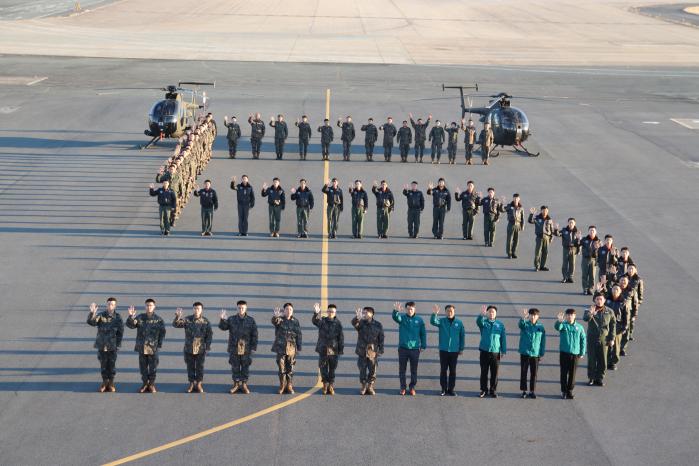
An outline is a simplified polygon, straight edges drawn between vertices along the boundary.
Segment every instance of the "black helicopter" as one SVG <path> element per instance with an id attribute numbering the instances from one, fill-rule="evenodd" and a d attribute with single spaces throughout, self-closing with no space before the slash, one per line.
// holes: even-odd
<path id="1" fill-rule="evenodd" d="M 540 153 L 531 153 L 523 144 L 531 134 L 528 117 L 521 109 L 511 106 L 510 100 L 514 97 L 504 92 L 489 96 L 492 99 L 486 107 L 471 107 L 470 102 L 470 96 L 464 96 L 464 89 L 474 89 L 478 92 L 478 85 L 472 86 L 447 86 L 443 84 L 441 89 L 459 89 L 461 98 L 462 118 L 468 113 L 474 113 L 480 115 L 479 122 L 489 122 L 493 132 L 494 140 L 493 146 L 512 146 L 516 152 L 520 152 L 532 157 L 538 157 Z M 491 152 L 491 157 L 497 157 L 500 152 Z M 465 97 L 469 97 L 469 104 L 467 107 Z"/>

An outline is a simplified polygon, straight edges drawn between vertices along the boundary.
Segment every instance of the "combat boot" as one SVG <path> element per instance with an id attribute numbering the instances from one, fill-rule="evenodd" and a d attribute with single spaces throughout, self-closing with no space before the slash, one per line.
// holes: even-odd
<path id="1" fill-rule="evenodd" d="M 192 393 L 194 390 L 194 382 L 190 382 L 190 383 L 187 389 L 186 390 L 187 393 Z"/>
<path id="2" fill-rule="evenodd" d="M 331 383 L 329 383 L 327 389 L 328 394 L 332 396 L 333 395 L 335 394 L 334 387 L 335 386 Z"/>
<path id="3" fill-rule="evenodd" d="M 284 375 L 280 375 L 279 377 L 280 381 L 280 386 L 278 392 L 280 394 L 284 394 L 286 390 L 286 379 Z"/>
<path id="4" fill-rule="evenodd" d="M 151 393 L 157 393 L 157 389 L 154 383 L 150 383 L 148 387 L 149 387 L 150 394 Z"/>
<path id="5" fill-rule="evenodd" d="M 201 380 L 196 383 L 196 386 L 198 393 L 205 393 Z"/>
<path id="6" fill-rule="evenodd" d="M 360 391 L 360 395 L 365 395 L 367 391 L 367 384 L 363 383 L 361 385 Z"/>
<path id="7" fill-rule="evenodd" d="M 105 392 L 108 388 L 108 384 L 107 379 L 103 379 L 103 381 L 99 388 L 98 389 L 99 392 L 101 393 Z"/>
<path id="8" fill-rule="evenodd" d="M 287 393 L 292 394 L 294 394 L 295 393 L 292 382 L 292 380 L 289 376 L 287 383 L 286 388 Z"/>
<path id="9" fill-rule="evenodd" d="M 372 395 L 372 396 L 376 394 L 374 389 L 374 385 L 373 382 L 369 384 L 367 388 L 367 394 Z"/>
<path id="10" fill-rule="evenodd" d="M 233 384 L 229 391 L 231 394 L 235 394 L 241 387 L 240 388 L 240 383 L 236 381 Z"/>
<path id="11" fill-rule="evenodd" d="M 329 384 L 324 382 L 323 381 L 322 388 L 322 393 L 323 395 L 327 395 L 328 393 L 328 388 Z"/>
<path id="12" fill-rule="evenodd" d="M 144 393 L 149 390 L 149 385 L 146 381 L 139 389 L 139 393 Z"/>
<path id="13" fill-rule="evenodd" d="M 241 391 L 245 394 L 250 394 L 250 390 L 248 386 L 247 387 L 247 382 L 243 381 L 241 384 Z"/>
<path id="14" fill-rule="evenodd" d="M 108 382 L 107 389 L 110 392 L 116 392 L 116 388 L 114 384 L 114 380 L 112 379 L 108 379 L 107 384 Z"/>

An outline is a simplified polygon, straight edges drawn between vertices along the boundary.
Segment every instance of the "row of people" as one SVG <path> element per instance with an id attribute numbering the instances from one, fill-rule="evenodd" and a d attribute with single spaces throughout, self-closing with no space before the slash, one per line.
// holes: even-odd
<path id="1" fill-rule="evenodd" d="M 212 149 L 216 134 L 216 125 L 211 114 L 199 118 L 194 128 L 186 133 L 178 142 L 172 154 L 160 168 L 155 178 L 156 182 L 163 183 L 163 187 L 156 189 L 152 183 L 148 194 L 157 198 L 159 206 L 160 227 L 162 235 L 169 235 L 171 229 L 188 201 L 193 190 L 197 196 L 196 179 L 204 170 L 212 156 Z M 211 232 L 212 216 L 206 218 L 202 214 L 202 222 L 207 224 L 207 230 Z"/>
<path id="2" fill-rule="evenodd" d="M 589 323 L 587 332 L 576 320 L 576 311 L 572 308 L 558 314 L 553 328 L 560 333 L 559 349 L 561 396 L 572 400 L 578 361 L 587 353 L 589 359 L 588 372 L 591 385 L 602 385 L 608 349 L 617 345 L 618 323 L 610 306 L 614 306 L 613 297 L 607 300 L 602 293 L 596 293 L 592 307 L 585 311 L 583 320 Z M 229 317 L 225 310 L 221 311 L 218 327 L 229 334 L 227 348 L 233 383 L 229 393 L 249 393 L 249 368 L 258 346 L 258 331 L 255 319 L 249 315 L 246 301 L 237 301 L 237 313 Z M 395 302 L 391 318 L 399 327 L 398 347 L 400 395 L 416 395 L 420 354 L 427 348 L 427 335 L 424 321 L 416 312 L 416 304 L 410 301 L 403 304 Z M 133 306 L 129 307 L 126 327 L 137 330 L 135 349 L 139 356 L 139 368 L 142 380 L 141 393 L 157 391 L 155 384 L 159 359 L 158 354 L 165 338 L 166 328 L 163 318 L 155 313 L 156 305 L 154 299 L 146 299 L 145 312 L 138 314 Z M 195 301 L 192 314 L 184 317 L 181 308 L 176 310 L 172 326 L 184 329 L 185 339 L 183 350 L 189 384 L 186 392 L 204 392 L 203 381 L 206 355 L 211 349 L 213 334 L 211 322 L 203 315 L 203 304 Z M 504 323 L 497 318 L 497 306 L 483 306 L 475 322 L 480 334 L 479 347 L 481 373 L 479 397 L 497 397 L 499 364 L 507 352 L 507 333 Z M 383 325 L 375 318 L 374 307 L 357 308 L 350 325 L 358 332 L 355 350 L 359 372 L 360 394 L 374 395 L 378 362 L 385 349 Z M 123 338 L 124 324 L 116 308 L 116 298 L 108 298 L 106 311 L 99 312 L 96 303 L 91 304 L 86 323 L 97 328 L 96 346 L 103 380 L 99 392 L 114 392 L 117 354 Z M 466 333 L 464 323 L 458 319 L 454 305 L 445 306 L 445 316 L 441 316 L 441 307 L 434 304 L 430 324 L 438 329 L 441 396 L 455 396 L 456 365 L 465 348 Z M 302 350 L 302 329 L 291 302 L 275 308 L 271 320 L 275 330 L 272 351 L 276 356 L 279 379 L 279 394 L 294 393 L 293 379 L 297 353 Z M 324 394 L 333 395 L 335 388 L 335 373 L 339 358 L 344 352 L 344 332 L 334 304 L 328 305 L 326 314 L 322 316 L 320 304 L 315 303 L 311 322 L 319 329 L 315 348 Z M 536 398 L 536 386 L 539 361 L 546 353 L 546 330 L 539 319 L 539 309 L 524 309 L 518 324 L 522 398 Z M 410 365 L 410 382 L 405 376 Z"/>
<path id="3" fill-rule="evenodd" d="M 464 133 L 465 163 L 471 165 L 475 146 L 479 144 L 483 164 L 487 166 L 494 141 L 494 136 L 489 121 L 485 122 L 482 131 L 478 132 L 472 119 L 462 119 L 459 123 L 452 121 L 450 125 L 444 125 L 440 120 L 436 120 L 434 126 L 427 132 L 432 119 L 430 114 L 424 122 L 420 117 L 415 121 L 411 112 L 409 116 L 411 128 L 405 119 L 398 128 L 393 122 L 393 118 L 389 116 L 384 124 L 375 126 L 373 118 L 368 118 L 367 122 L 359 128 L 365 133 L 364 146 L 367 161 L 373 161 L 374 148 L 379 136 L 379 131 L 383 133 L 382 144 L 386 163 L 391 161 L 395 141 L 398 146 L 401 162 L 408 162 L 411 145 L 414 141 L 414 161 L 422 164 L 426 142 L 430 142 L 431 150 L 430 156 L 432 164 L 439 164 L 445 142 L 449 164 L 455 164 L 456 160 L 460 131 Z M 286 141 L 289 136 L 289 129 L 283 115 L 279 114 L 275 117 L 270 117 L 269 126 L 274 129 L 274 139 L 276 158 L 282 160 Z M 250 140 L 253 159 L 259 159 L 262 140 L 265 135 L 266 124 L 258 113 L 247 118 L 251 128 Z M 336 126 L 340 128 L 344 161 L 349 161 L 352 153 L 352 144 L 356 136 L 356 130 L 351 116 L 347 116 L 344 120 L 338 118 Z M 298 130 L 299 159 L 303 160 L 307 159 L 308 148 L 313 132 L 307 116 L 305 114 L 294 122 Z M 238 141 L 243 136 L 236 117 L 224 116 L 224 124 L 227 129 L 227 137 L 230 158 L 236 158 Z M 316 127 L 320 137 L 322 160 L 329 160 L 331 144 L 335 137 L 334 130 L 330 120 L 326 118 L 321 126 Z"/>

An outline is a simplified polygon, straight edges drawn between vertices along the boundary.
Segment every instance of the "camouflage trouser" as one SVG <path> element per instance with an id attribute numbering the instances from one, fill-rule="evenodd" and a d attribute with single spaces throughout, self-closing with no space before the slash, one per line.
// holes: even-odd
<path id="1" fill-rule="evenodd" d="M 595 285 L 596 279 L 596 259 L 592 258 L 587 258 L 583 257 L 581 264 L 582 286 L 583 291 L 592 291 Z"/>
<path id="2" fill-rule="evenodd" d="M 352 232 L 354 237 L 359 237 L 363 236 L 364 215 L 365 213 L 364 209 L 360 207 L 352 207 Z"/>
<path id="3" fill-rule="evenodd" d="M 377 208 L 377 232 L 379 236 L 387 235 L 389 230 L 390 212 L 390 208 Z"/>
<path id="4" fill-rule="evenodd" d="M 470 239 L 473 237 L 473 230 L 475 213 L 471 210 L 464 210 L 463 212 L 462 229 L 463 237 Z"/>
<path id="5" fill-rule="evenodd" d="M 249 368 L 252 362 L 252 359 L 250 354 L 243 355 L 231 354 L 229 356 L 229 362 L 231 366 L 232 376 L 232 380 L 235 382 L 247 382 L 249 375 Z"/>
<path id="6" fill-rule="evenodd" d="M 588 369 L 587 367 L 588 378 L 594 381 L 603 381 L 605 374 L 606 376 L 608 347 L 604 341 L 601 342 L 595 338 L 595 339 L 588 338 L 587 344 L 588 360 Z"/>
<path id="7" fill-rule="evenodd" d="M 281 377 L 286 376 L 290 382 L 293 377 L 296 360 L 295 356 L 290 356 L 283 354 L 277 354 L 276 360 L 278 367 L 279 376 Z"/>
<path id="8" fill-rule="evenodd" d="M 517 224 L 509 224 L 508 222 L 507 231 L 506 250 L 506 254 L 508 257 L 511 256 L 516 255 L 517 251 L 520 228 L 515 225 Z"/>
<path id="9" fill-rule="evenodd" d="M 359 371 L 359 379 L 362 384 L 369 383 L 373 383 L 376 381 L 376 377 L 378 362 L 378 358 L 374 359 L 366 358 L 368 357 L 359 356 L 357 362 L 358 367 Z"/>
<path id="10" fill-rule="evenodd" d="M 188 382 L 199 382 L 203 381 L 204 371 L 205 355 L 202 351 L 202 353 L 194 355 L 195 354 L 184 353 L 184 359 L 186 364 L 188 377 Z"/>
<path id="11" fill-rule="evenodd" d="M 156 378 L 156 374 L 157 368 L 159 361 L 159 357 L 157 353 L 152 355 L 140 354 L 139 352 L 139 368 L 141 375 L 143 383 L 154 383 Z"/>
<path id="12" fill-rule="evenodd" d="M 536 238 L 535 246 L 534 265 L 535 269 L 541 269 L 547 266 L 546 265 L 548 254 L 548 248 L 550 243 L 551 237 L 545 235 Z"/>
<path id="13" fill-rule="evenodd" d="M 408 210 L 408 219 L 407 217 L 408 225 L 408 230 L 409 236 L 414 238 L 418 236 L 419 232 L 420 224 L 420 216 L 421 212 L 419 208 L 412 208 Z"/>
<path id="14" fill-rule="evenodd" d="M 576 258 L 576 252 L 574 247 L 568 248 L 564 247 L 562 257 L 562 278 L 572 280 L 574 275 L 575 264 Z"/>
<path id="15" fill-rule="evenodd" d="M 333 384 L 335 381 L 335 373 L 338 363 L 338 356 L 334 355 L 330 356 L 321 354 L 319 357 L 319 367 L 321 375 L 321 380 L 325 383 L 329 383 Z"/>
<path id="16" fill-rule="evenodd" d="M 117 358 L 117 351 L 98 351 L 98 360 L 100 361 L 101 369 L 101 375 L 103 379 L 113 379 L 116 374 L 116 370 L 115 366 Z"/>
<path id="17" fill-rule="evenodd" d="M 308 221 L 310 214 L 310 209 L 307 207 L 297 207 L 296 211 L 297 215 L 297 224 L 298 234 L 301 235 L 307 234 L 307 227 Z"/>

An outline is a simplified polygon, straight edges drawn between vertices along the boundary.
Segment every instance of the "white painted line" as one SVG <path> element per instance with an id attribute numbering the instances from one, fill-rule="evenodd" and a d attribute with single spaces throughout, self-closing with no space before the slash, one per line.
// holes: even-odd
<path id="1" fill-rule="evenodd" d="M 697 130 L 699 130 L 699 120 L 694 119 L 690 119 L 672 118 L 670 120 L 688 129 Z"/>
<path id="2" fill-rule="evenodd" d="M 21 107 L 11 106 L 2 106 L 4 107 L 0 107 L 0 114 L 9 114 L 14 112 L 18 110 Z"/>
<path id="3" fill-rule="evenodd" d="M 31 86 L 38 83 L 48 79 L 47 77 L 35 77 L 35 79 L 31 81 L 26 84 L 27 86 Z"/>
<path id="4" fill-rule="evenodd" d="M 649 124 L 656 125 L 661 124 L 657 121 L 644 121 L 641 123 L 645 124 Z"/>
<path id="5" fill-rule="evenodd" d="M 699 162 L 691 161 L 685 161 L 686 165 L 691 168 L 699 168 Z"/>

